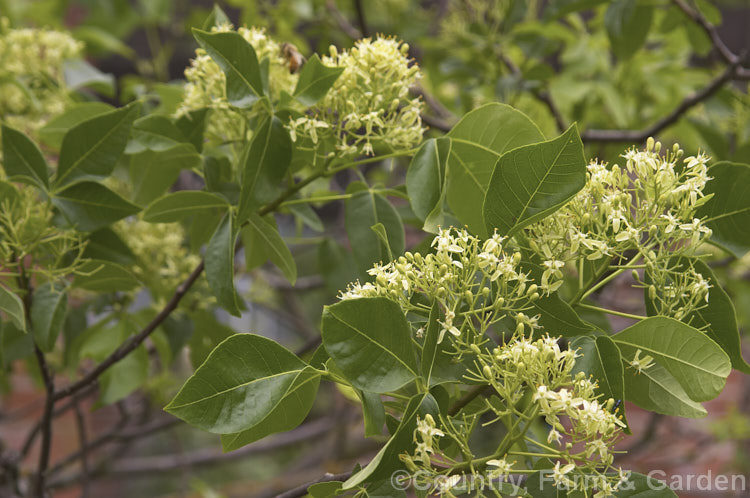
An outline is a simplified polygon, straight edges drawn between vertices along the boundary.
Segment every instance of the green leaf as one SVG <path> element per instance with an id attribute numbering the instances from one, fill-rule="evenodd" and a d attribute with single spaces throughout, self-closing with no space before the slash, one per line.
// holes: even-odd
<path id="1" fill-rule="evenodd" d="M 119 220 L 139 212 L 140 208 L 124 199 L 103 185 L 95 182 L 79 182 L 53 195 L 52 202 L 62 213 L 66 219 L 80 231 L 94 231 L 105 227 Z"/>
<path id="2" fill-rule="evenodd" d="M 249 108 L 263 95 L 263 91 L 259 64 L 257 56 L 251 44 L 236 32 L 219 32 L 211 33 L 193 28 L 193 35 L 201 46 L 223 71 L 226 76 L 226 96 L 230 104 L 242 108 Z"/>
<path id="3" fill-rule="evenodd" d="M 255 132 L 251 141 L 245 151 L 242 162 L 243 171 L 242 176 L 242 185 L 237 217 L 238 223 L 242 223 L 249 215 L 255 205 L 260 202 L 266 202 L 272 199 L 279 183 L 283 178 L 291 162 L 292 150 L 292 143 L 288 132 L 281 121 L 274 116 L 266 120 Z"/>
<path id="4" fill-rule="evenodd" d="M 376 297 L 345 300 L 324 308 L 322 323 L 322 336 L 324 346 L 336 364 L 344 373 L 353 386 L 368 392 L 383 393 L 396 390 L 418 377 L 418 366 L 412 345 L 410 327 L 398 304 L 385 298 Z"/>
<path id="5" fill-rule="evenodd" d="M 446 194 L 447 180 L 447 165 L 452 143 L 448 136 L 435 139 L 429 139 L 424 142 L 411 161 L 406 177 L 406 186 L 413 211 L 420 219 L 424 221 L 427 228 L 427 220 L 431 217 L 439 217 L 441 213 Z"/>
<path id="6" fill-rule="evenodd" d="M 502 235 L 510 235 L 519 229 L 550 214 L 570 200 L 584 185 L 586 180 L 586 162 L 583 152 L 583 146 L 575 124 L 557 138 L 549 141 L 520 147 L 503 155 L 497 162 L 487 190 L 483 208 L 485 224 L 488 233 L 492 233 L 496 227 Z"/>
<path id="7" fill-rule="evenodd" d="M 180 221 L 189 216 L 200 214 L 212 209 L 225 210 L 229 208 L 228 202 L 222 197 L 218 195 L 203 191 L 181 191 L 173 193 L 167 194 L 157 199 L 146 208 L 143 214 L 144 221 L 155 223 L 167 223 Z"/>
<path id="8" fill-rule="evenodd" d="M 614 53 L 618 58 L 625 59 L 629 58 L 643 46 L 650 30 L 653 18 L 653 6 L 646 2 L 639 0 L 614 0 L 608 7 L 605 13 L 604 20 L 605 27 Z"/>
<path id="9" fill-rule="evenodd" d="M 703 194 L 714 196 L 698 210 L 697 217 L 707 217 L 706 222 L 712 231 L 711 240 L 726 248 L 739 258 L 743 256 L 750 248 L 750 231 L 746 229 L 750 224 L 750 165 L 728 162 L 719 162 L 710 167 L 709 174 L 714 179 L 706 183 Z"/>
<path id="10" fill-rule="evenodd" d="M 318 247 L 318 252 L 317 256 L 319 273 L 323 276 L 326 286 L 328 292 L 333 295 L 346 288 L 352 277 L 352 269 L 355 264 L 352 254 L 345 248 L 330 238 L 325 238 Z"/>
<path id="11" fill-rule="evenodd" d="M 74 105 L 61 114 L 53 118 L 43 127 L 39 131 L 39 136 L 42 141 L 53 148 L 58 149 L 61 147 L 65 134 L 72 128 L 79 124 L 92 118 L 114 110 L 113 106 L 100 102 L 87 102 Z"/>
<path id="12" fill-rule="evenodd" d="M 234 286 L 234 260 L 236 233 L 233 228 L 232 218 L 231 214 L 227 214 L 214 233 L 207 246 L 204 259 L 205 263 L 206 277 L 212 292 L 221 306 L 234 316 L 240 316 L 240 301 Z"/>
<path id="13" fill-rule="evenodd" d="M 263 427 L 265 434 L 257 433 L 258 439 L 272 433 L 289 430 L 301 423 L 311 406 L 319 379 L 319 374 L 290 352 L 272 340 L 254 334 L 237 334 L 223 341 L 187 381 L 172 401 L 165 407 L 166 411 L 201 429 L 218 434 L 234 434 Z"/>
<path id="14" fill-rule="evenodd" d="M 314 54 L 304 65 L 300 73 L 299 79 L 294 91 L 294 96 L 299 102 L 308 107 L 313 105 L 325 96 L 343 71 L 344 67 L 329 67 L 324 65 L 317 54 Z"/>
<path id="15" fill-rule="evenodd" d="M 385 410 L 380 395 L 376 393 L 362 391 L 358 389 L 354 389 L 361 402 L 363 411 L 365 437 L 370 437 L 382 435 L 385 422 Z"/>
<path id="16" fill-rule="evenodd" d="M 190 111 L 178 118 L 176 125 L 188 142 L 193 145 L 198 152 L 202 152 L 203 144 L 204 134 L 208 109 L 200 109 L 198 110 Z"/>
<path id="17" fill-rule="evenodd" d="M 232 22 L 231 21 L 223 10 L 215 3 L 211 11 L 211 12 L 202 25 L 202 29 L 205 31 L 211 31 L 211 28 L 220 26 L 224 24 L 228 24 Z"/>
<path id="18" fill-rule="evenodd" d="M 373 264 L 380 261 L 385 262 L 389 261 L 389 254 L 388 249 L 370 227 L 381 222 L 387 233 L 390 249 L 394 255 L 402 254 L 404 250 L 404 229 L 400 216 L 393 206 L 382 196 L 368 189 L 364 190 L 354 191 L 357 186 L 347 188 L 347 192 L 353 192 L 352 196 L 345 201 L 345 227 L 359 271 L 364 275 Z"/>
<path id="19" fill-rule="evenodd" d="M 104 292 L 127 291 L 139 287 L 140 283 L 132 273 L 118 264 L 109 261 L 99 260 L 90 260 L 82 265 L 74 281 L 74 287 L 80 288 L 96 292 Z"/>
<path id="20" fill-rule="evenodd" d="M 252 213 L 247 220 L 247 226 L 242 229 L 248 231 L 252 245 L 246 247 L 246 250 L 258 251 L 259 250 L 279 268 L 290 283 L 294 285 L 297 275 L 297 269 L 293 256 L 281 237 L 276 227 L 257 214 Z"/>
<path id="21" fill-rule="evenodd" d="M 108 97 L 114 97 L 115 83 L 115 78 L 113 74 L 104 73 L 84 59 L 63 60 L 63 69 L 64 79 L 69 89 L 74 90 L 85 88 L 89 88 Z"/>
<path id="22" fill-rule="evenodd" d="M 370 227 L 373 232 L 375 233 L 379 240 L 385 248 L 388 256 L 387 262 L 390 262 L 394 260 L 394 256 L 389 244 L 387 232 L 382 222 L 378 222 Z"/>
<path id="23" fill-rule="evenodd" d="M 187 142 L 187 138 L 182 133 L 175 123 L 165 116 L 155 115 L 149 115 L 134 121 L 132 128 L 132 138 L 124 151 L 129 154 L 136 154 L 145 150 L 162 151 L 166 150 Z"/>
<path id="24" fill-rule="evenodd" d="M 179 144 L 171 148 L 159 151 L 146 150 L 131 157 L 129 173 L 133 188 L 133 201 L 140 205 L 148 204 L 165 193 L 177 180 L 182 170 L 198 169 L 202 163 L 202 159 L 191 144 Z"/>
<path id="25" fill-rule="evenodd" d="M 521 146 L 543 141 L 544 137 L 538 127 L 524 114 L 505 104 L 494 103 L 482 106 L 464 115 L 448 134 L 452 141 L 451 153 L 448 162 L 447 202 L 460 221 L 468 226 L 470 230 L 480 236 L 486 236 L 482 205 L 489 182 L 498 159 L 506 152 Z"/>
<path id="26" fill-rule="evenodd" d="M 63 326 L 67 309 L 67 294 L 64 288 L 60 286 L 54 286 L 46 283 L 39 286 L 33 296 L 31 311 L 31 330 L 37 345 L 43 352 L 51 352 L 54 348 L 58 336 Z"/>
<path id="27" fill-rule="evenodd" d="M 96 231 L 89 235 L 83 255 L 84 257 L 92 259 L 102 259 L 126 266 L 130 266 L 136 262 L 136 258 L 133 252 L 117 233 L 114 232 L 111 228 L 107 227 Z"/>
<path id="28" fill-rule="evenodd" d="M 1 132 L 2 136 L 3 167 L 9 180 L 14 180 L 35 185 L 44 190 L 48 189 L 48 167 L 40 149 L 31 139 L 21 132 L 3 124 Z"/>
<path id="29" fill-rule="evenodd" d="M 655 364 L 638 374 L 634 369 L 626 367 L 624 371 L 625 391 L 625 398 L 642 408 L 650 411 L 666 415 L 690 418 L 701 418 L 707 416 L 707 411 L 698 403 L 691 399 L 677 380 L 662 365 Z"/>
<path id="30" fill-rule="evenodd" d="M 695 401 L 705 401 L 713 399 L 722 391 L 731 370 L 731 364 L 729 358 L 715 342 L 699 331 L 679 321 L 665 317 L 650 317 L 612 336 L 620 351 L 625 362 L 633 359 L 637 350 L 641 350 L 641 358 L 649 354 L 676 379 L 690 398 Z M 651 369 L 645 369 L 642 375 Z"/>
<path id="31" fill-rule="evenodd" d="M 146 383 L 149 377 L 149 357 L 148 352 L 145 346 L 141 345 L 105 371 L 99 380 L 100 386 L 100 395 L 95 405 L 95 408 L 112 404 L 125 398 L 134 391 Z"/>
<path id="32" fill-rule="evenodd" d="M 212 311 L 206 310 L 196 310 L 190 313 L 189 318 L 194 325 L 195 330 L 189 341 L 190 361 L 193 369 L 197 369 L 206 359 L 211 352 L 225 339 L 235 334 L 235 331 L 230 327 L 218 321 Z"/>
<path id="33" fill-rule="evenodd" d="M 3 285 L 0 285 L 0 308 L 17 328 L 25 332 L 26 332 L 26 321 L 24 307 L 22 300 L 14 293 L 5 288 Z"/>
<path id="34" fill-rule="evenodd" d="M 413 446 L 413 436 L 418 416 L 423 417 L 428 413 L 435 416 L 440 412 L 436 401 L 430 394 L 418 394 L 410 399 L 397 430 L 385 445 L 368 464 L 344 483 L 343 489 L 352 489 L 358 486 L 384 479 L 389 478 L 394 471 L 405 467 L 397 455 Z"/>
<path id="35" fill-rule="evenodd" d="M 122 108 L 93 117 L 76 125 L 67 132 L 63 138 L 55 183 L 58 188 L 79 181 L 89 179 L 100 179 L 109 176 L 126 146 L 132 123 L 140 113 L 141 105 L 136 102 Z"/>
<path id="36" fill-rule="evenodd" d="M 591 333 L 592 327 L 584 322 L 578 315 L 576 311 L 556 293 L 544 296 L 530 303 L 534 315 L 539 315 L 539 323 L 545 331 L 551 335 L 561 335 L 567 337 L 583 335 Z"/>

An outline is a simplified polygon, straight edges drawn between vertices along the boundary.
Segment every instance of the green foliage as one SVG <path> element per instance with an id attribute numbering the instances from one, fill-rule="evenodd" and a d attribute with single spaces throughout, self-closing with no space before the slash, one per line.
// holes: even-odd
<path id="1" fill-rule="evenodd" d="M 489 233 L 495 228 L 503 235 L 511 235 L 521 228 L 553 212 L 569 200 L 583 187 L 586 178 L 585 169 L 586 162 L 583 156 L 583 147 L 575 125 L 558 138 L 547 142 L 519 147 L 501 156 L 498 160 L 493 171 L 484 201 L 483 209 L 485 224 Z"/>
<path id="2" fill-rule="evenodd" d="M 645 475 L 633 474 L 634 489 L 623 489 L 612 446 L 630 427 L 618 402 L 624 399 L 652 412 L 682 417 L 705 417 L 704 405 L 723 391 L 732 368 L 750 374 L 742 352 L 743 293 L 731 271 L 712 272 L 721 248 L 738 259 L 749 251 L 750 145 L 745 94 L 723 84 L 750 71 L 727 54 L 724 80 L 712 64 L 682 69 L 689 57 L 721 47 L 690 20 L 701 12 L 716 24 L 721 14 L 703 3 L 665 6 L 642 0 L 531 2 L 447 2 L 441 15 L 416 2 L 391 2 L 388 9 L 364 8 L 373 29 L 404 33 L 412 44 L 378 36 L 347 49 L 330 25 L 347 17 L 331 2 L 303 9 L 298 2 L 280 2 L 267 30 L 234 27 L 218 5 L 176 22 L 171 2 L 139 2 L 135 14 L 118 2 L 105 2 L 123 21 L 115 28 L 102 21 L 106 6 L 93 5 L 75 34 L 88 43 L 87 61 L 110 52 L 130 59 L 142 74 L 120 78 L 115 107 L 96 100 L 111 95 L 113 81 L 75 52 L 40 66 L 40 40 L 60 36 L 46 31 L 6 49 L 0 71 L 1 165 L 0 174 L 0 379 L 27 360 L 46 383 L 49 408 L 98 384 L 96 408 L 141 395 L 188 424 L 221 437 L 223 451 L 233 451 L 277 433 L 307 430 L 306 419 L 330 418 L 332 396 L 361 410 L 365 436 L 382 445 L 372 460 L 343 479 L 310 485 L 309 495 L 406 496 L 388 480 L 396 469 L 434 487 L 456 476 L 529 474 L 521 496 L 675 496 L 651 489 Z M 181 85 L 169 81 L 171 44 L 161 42 L 180 23 L 200 45 Z M 638 309 L 603 309 L 599 291 L 604 287 L 644 298 Z M 7 14 L 13 23 L 30 16 L 55 22 L 47 1 L 33 7 L 12 0 Z M 538 482 L 549 471 L 557 484 L 590 473 L 602 479 L 596 486 L 569 492 Z M 147 60 L 121 41 L 143 27 L 153 56 Z M 645 149 L 626 149 L 620 142 L 641 142 L 654 130 L 668 143 L 680 135 L 688 152 L 647 139 Z M 38 470 L 15 472 L 52 483 L 57 470 L 46 461 Z M 23 34 L 2 23 L 0 43 Z M 637 321 L 620 331 L 609 315 Z M 269 328 L 259 308 L 279 322 L 279 330 Z M 295 333 L 298 354 L 287 348 L 287 333 Z M 679 119 L 700 103 L 702 116 Z M 243 19 L 267 8 L 246 5 Z M 252 317 L 252 333 L 234 328 Z M 698 152 L 705 143 L 716 161 Z"/>

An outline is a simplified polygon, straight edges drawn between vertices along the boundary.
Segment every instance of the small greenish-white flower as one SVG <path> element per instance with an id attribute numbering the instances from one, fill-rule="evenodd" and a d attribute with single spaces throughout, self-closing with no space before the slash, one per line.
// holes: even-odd
<path id="1" fill-rule="evenodd" d="M 637 349 L 633 359 L 628 362 L 630 367 L 634 368 L 638 374 L 654 365 L 654 359 L 649 355 L 647 355 L 642 358 L 639 356 L 643 352 L 639 349 Z"/>
<path id="2" fill-rule="evenodd" d="M 557 461 L 552 473 L 553 482 L 556 487 L 561 485 L 566 488 L 572 488 L 575 484 L 566 476 L 575 469 L 575 463 L 570 463 L 560 467 L 560 461 Z"/>
<path id="3" fill-rule="evenodd" d="M 512 469 L 513 463 L 509 463 L 504 459 L 492 459 L 487 462 L 487 467 L 496 467 L 491 469 L 488 476 L 492 479 L 507 479 Z"/>
<path id="4" fill-rule="evenodd" d="M 333 142 L 333 146 L 340 155 L 358 154 L 373 155 L 378 147 L 394 150 L 410 149 L 421 141 L 423 129 L 420 115 L 423 105 L 420 99 L 409 97 L 409 90 L 421 76 L 418 66 L 407 57 L 408 45 L 392 38 L 379 36 L 374 39 L 367 38 L 358 41 L 352 49 L 339 51 L 336 47 L 330 47 L 330 55 L 322 56 L 322 62 L 327 66 L 344 68 L 327 95 L 302 117 L 291 121 L 289 125 L 294 140 L 304 137 L 310 138 L 313 144 L 326 140 Z M 311 127 L 306 124 L 308 120 L 328 123 L 327 128 Z"/>

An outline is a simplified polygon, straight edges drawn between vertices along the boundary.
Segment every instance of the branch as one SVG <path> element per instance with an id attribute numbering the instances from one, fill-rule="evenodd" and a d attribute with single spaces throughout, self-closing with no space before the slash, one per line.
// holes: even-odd
<path id="1" fill-rule="evenodd" d="M 737 65 L 740 61 L 740 57 L 732 52 L 721 39 L 715 26 L 711 23 L 697 10 L 693 9 L 682 0 L 672 0 L 675 5 L 694 22 L 700 26 L 710 39 L 712 44 L 727 64 L 732 65 Z"/>
<path id="2" fill-rule="evenodd" d="M 103 361 L 76 382 L 56 391 L 54 398 L 55 401 L 62 399 L 75 393 L 93 383 L 110 367 L 122 359 L 137 348 L 143 341 L 153 333 L 156 329 L 177 307 L 179 303 L 204 270 L 204 264 L 202 260 L 186 280 L 179 286 L 171 298 L 160 312 L 137 335 L 133 336 L 121 345 Z"/>
<path id="3" fill-rule="evenodd" d="M 364 7 L 361 0 L 353 0 L 354 5 L 357 16 L 360 31 L 365 38 L 369 36 L 369 32 L 364 11 Z"/>
<path id="4" fill-rule="evenodd" d="M 685 98 L 670 114 L 643 130 L 589 130 L 581 134 L 583 142 L 642 142 L 676 122 L 680 117 L 697 104 L 707 99 L 717 92 L 723 85 L 731 80 L 750 80 L 750 69 L 739 67 L 745 55 L 738 55 L 732 52 L 721 39 L 715 26 L 711 23 L 697 10 L 692 9 L 684 0 L 672 0 L 676 7 L 702 28 L 709 38 L 713 46 L 728 65 L 723 73 L 710 82 L 707 86 L 698 92 Z"/>
<path id="5" fill-rule="evenodd" d="M 79 404 L 79 394 L 73 396 L 74 409 L 79 439 L 81 467 L 81 498 L 88 498 L 90 491 L 90 482 L 89 478 L 90 474 L 89 460 L 88 456 L 91 449 L 88 444 L 85 419 L 83 412 Z"/>
<path id="6" fill-rule="evenodd" d="M 33 443 L 41 428 L 41 419 L 31 428 L 19 454 L 19 460 L 23 460 L 30 450 Z M 53 417 L 57 417 L 65 413 L 69 410 L 74 407 L 74 403 L 72 400 L 67 403 L 55 409 L 53 413 Z M 96 392 L 96 385 L 91 384 L 86 390 L 78 393 L 79 398 L 91 395 Z"/>
<path id="7" fill-rule="evenodd" d="M 104 465 L 96 469 L 95 475 L 100 476 L 104 475 L 108 478 L 124 478 L 178 471 L 185 467 L 205 467 L 223 464 L 246 457 L 258 455 L 292 446 L 296 446 L 306 441 L 312 440 L 324 435 L 334 427 L 340 424 L 340 421 L 330 418 L 322 418 L 299 427 L 293 430 L 228 453 L 220 453 L 213 449 L 205 449 L 179 455 L 167 455 L 148 457 L 137 457 L 119 461 L 116 465 L 111 467 Z M 50 482 L 47 488 L 52 489 L 67 487 L 79 481 L 81 475 L 77 474 L 61 477 Z"/>
<path id="8" fill-rule="evenodd" d="M 307 489 L 314 484 L 333 481 L 342 481 L 348 479 L 354 473 L 351 471 L 343 473 L 335 474 L 327 473 L 322 477 L 314 481 L 308 482 L 275 496 L 275 498 L 298 498 L 307 495 Z"/>
<path id="9" fill-rule="evenodd" d="M 326 7 L 329 12 L 341 31 L 354 40 L 362 39 L 362 33 L 346 19 L 346 18 L 337 8 L 334 0 L 326 0 Z"/>
<path id="10" fill-rule="evenodd" d="M 559 109 L 548 92 L 536 89 L 532 89 L 531 92 L 537 100 L 545 104 L 555 121 L 557 128 L 561 131 L 565 131 L 567 128 L 567 122 Z M 509 69 L 514 76 L 521 77 L 522 73 L 519 67 L 505 54 L 501 53 L 499 56 L 504 65 Z"/>
<path id="11" fill-rule="evenodd" d="M 669 114 L 643 130 L 603 130 L 591 129 L 582 133 L 581 137 L 584 142 L 643 142 L 649 137 L 654 136 L 669 126 L 673 124 L 688 111 L 698 104 L 706 100 L 717 92 L 727 82 L 733 78 L 737 70 L 737 65 L 733 64 L 727 67 L 719 76 L 714 79 L 705 87 L 696 93 L 688 96 Z"/>

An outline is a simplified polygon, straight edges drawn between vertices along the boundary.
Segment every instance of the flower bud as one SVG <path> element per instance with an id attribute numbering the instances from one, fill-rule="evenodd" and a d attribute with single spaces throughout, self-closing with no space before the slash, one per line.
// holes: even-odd
<path id="1" fill-rule="evenodd" d="M 484 377 L 488 379 L 493 379 L 493 375 L 491 367 L 489 365 L 485 365 L 482 370 Z"/>
<path id="2" fill-rule="evenodd" d="M 632 275 L 633 280 L 638 281 L 640 280 L 640 276 L 637 270 L 633 269 L 631 272 L 631 277 Z"/>
<path id="3" fill-rule="evenodd" d="M 477 344 L 472 344 L 470 347 L 470 349 L 476 354 L 478 355 L 482 352 Z"/>
<path id="4" fill-rule="evenodd" d="M 530 295 L 534 294 L 538 289 L 538 286 L 535 284 L 533 284 L 529 286 L 527 290 L 527 294 Z"/>
<path id="5" fill-rule="evenodd" d="M 488 287 L 484 287 L 481 292 L 483 296 L 485 299 L 489 296 L 491 291 L 490 290 Z"/>
<path id="6" fill-rule="evenodd" d="M 466 290 L 464 293 L 464 297 L 467 302 L 472 302 L 473 300 L 473 295 L 471 291 L 472 290 Z"/>
<path id="7" fill-rule="evenodd" d="M 514 265 L 518 265 L 521 262 L 522 256 L 520 252 L 516 252 L 513 254 L 512 261 Z"/>
<path id="8" fill-rule="evenodd" d="M 653 300 L 656 298 L 656 289 L 654 285 L 650 285 L 648 290 L 649 296 L 650 299 Z"/>

